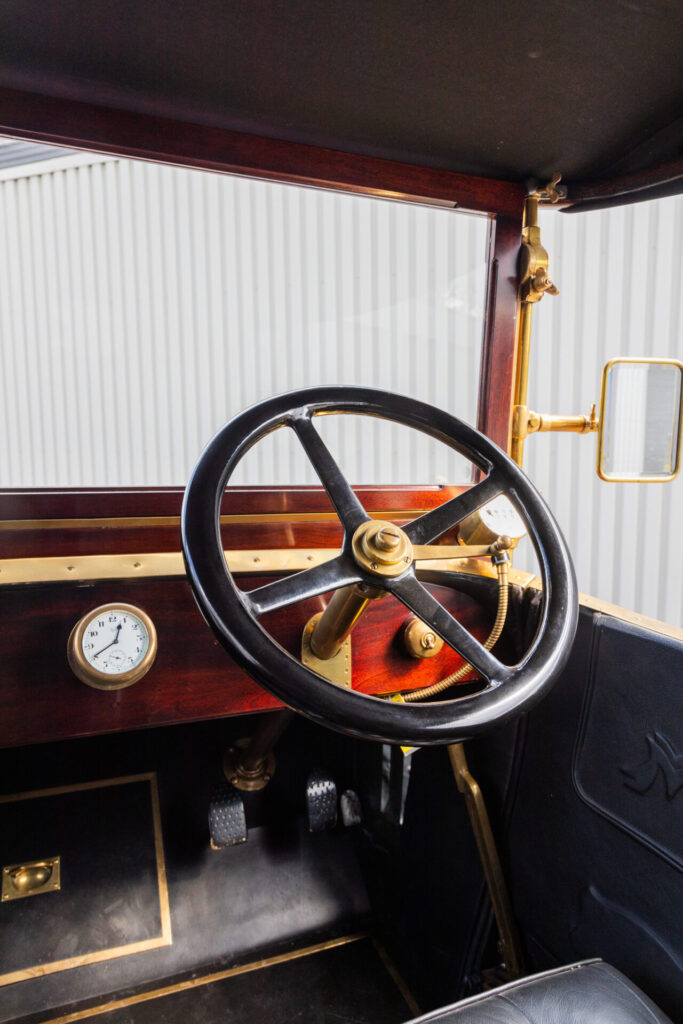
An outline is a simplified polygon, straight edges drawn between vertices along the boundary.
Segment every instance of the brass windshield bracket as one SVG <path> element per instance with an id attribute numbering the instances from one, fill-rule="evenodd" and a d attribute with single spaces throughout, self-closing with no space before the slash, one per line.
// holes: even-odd
<path id="1" fill-rule="evenodd" d="M 557 187 L 560 176 L 555 174 L 552 180 L 545 188 L 527 197 L 525 204 L 525 217 L 518 265 L 520 305 L 519 330 L 516 351 L 516 372 L 514 398 L 514 410 L 527 407 L 528 382 L 531 338 L 532 307 L 542 299 L 545 294 L 558 295 L 558 289 L 548 274 L 548 253 L 541 243 L 540 228 L 538 222 L 538 211 L 539 199 L 555 201 L 552 197 L 555 193 L 560 197 Z M 529 431 L 521 433 L 519 423 L 513 423 L 510 452 L 512 458 L 521 466 L 523 461 L 524 439 Z"/>
<path id="2" fill-rule="evenodd" d="M 567 187 L 560 184 L 562 176 L 561 173 L 556 171 L 551 176 L 550 180 L 544 185 L 534 191 L 534 194 L 542 203 L 555 204 L 567 198 Z"/>

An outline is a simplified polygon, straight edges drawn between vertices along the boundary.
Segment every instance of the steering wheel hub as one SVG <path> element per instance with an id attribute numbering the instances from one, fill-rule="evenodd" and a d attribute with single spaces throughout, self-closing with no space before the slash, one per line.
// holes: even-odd
<path id="1" fill-rule="evenodd" d="M 352 540 L 352 551 L 356 563 L 367 572 L 377 577 L 396 577 L 405 572 L 413 562 L 413 547 L 405 532 L 392 523 L 378 520 L 369 520 L 359 526 L 354 533 Z"/>

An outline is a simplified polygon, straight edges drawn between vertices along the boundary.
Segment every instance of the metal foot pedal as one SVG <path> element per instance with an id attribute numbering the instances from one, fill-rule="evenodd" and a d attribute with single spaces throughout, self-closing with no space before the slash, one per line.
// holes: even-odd
<path id="1" fill-rule="evenodd" d="M 345 827 L 351 827 L 360 825 L 362 821 L 362 809 L 360 800 L 358 795 L 355 791 L 348 789 L 340 796 L 340 810 L 342 821 Z"/>
<path id="2" fill-rule="evenodd" d="M 314 832 L 319 832 L 335 826 L 337 819 L 337 787 L 331 777 L 319 771 L 314 771 L 308 776 L 306 788 L 306 802 L 309 831 Z"/>
<path id="3" fill-rule="evenodd" d="M 226 781 L 221 780 L 215 787 L 210 803 L 208 817 L 210 836 L 210 842 L 212 850 L 219 850 L 245 842 L 247 838 L 247 829 L 244 805 L 242 798 L 238 791 Z"/>

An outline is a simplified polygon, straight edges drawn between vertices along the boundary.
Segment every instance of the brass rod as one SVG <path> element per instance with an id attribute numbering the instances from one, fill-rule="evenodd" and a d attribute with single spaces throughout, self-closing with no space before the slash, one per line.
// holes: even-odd
<path id="1" fill-rule="evenodd" d="M 492 905 L 500 939 L 500 950 L 509 980 L 520 977 L 522 971 L 522 957 L 508 892 L 482 792 L 478 784 L 469 771 L 463 744 L 459 743 L 448 746 L 449 756 L 458 789 L 464 796 Z"/>
<path id="2" fill-rule="evenodd" d="M 593 406 L 592 414 L 588 415 L 559 415 L 538 414 L 533 412 L 529 413 L 529 433 L 536 432 L 566 432 L 587 433 L 597 431 L 599 427 L 599 423 L 595 413 L 595 406 Z"/>
<path id="3" fill-rule="evenodd" d="M 527 402 L 531 339 L 532 311 L 534 303 L 530 302 L 522 302 L 520 314 L 520 324 L 514 406 L 526 406 Z M 524 437 L 516 436 L 514 429 L 511 441 L 511 458 L 521 467 L 523 463 L 524 447 Z"/>
<path id="4" fill-rule="evenodd" d="M 336 591 L 316 625 L 310 639 L 311 649 L 315 656 L 323 660 L 328 660 L 337 654 L 375 592 L 368 593 L 368 588 L 361 590 L 359 585 L 355 584 Z"/>

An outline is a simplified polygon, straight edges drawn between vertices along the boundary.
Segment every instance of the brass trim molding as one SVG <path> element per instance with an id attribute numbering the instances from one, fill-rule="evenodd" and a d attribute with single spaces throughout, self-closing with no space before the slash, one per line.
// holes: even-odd
<path id="1" fill-rule="evenodd" d="M 124 1008 L 161 997 L 196 988 L 233 977 L 301 958 L 354 942 L 368 937 L 367 933 L 359 933 L 330 940 L 289 952 L 261 959 L 205 975 L 166 985 L 130 996 L 69 1013 L 60 1017 L 46 1019 L 40 1024 L 71 1024 L 104 1013 Z"/>
<path id="2" fill-rule="evenodd" d="M 88 555 L 24 558 L 0 560 L 0 586 L 20 584 L 186 576 L 182 552 L 155 552 L 157 553 Z M 280 548 L 276 549 L 239 549 L 224 551 L 228 566 L 233 574 L 260 574 L 293 572 L 317 566 L 339 555 L 339 548 Z M 446 557 L 418 559 L 419 568 L 472 572 L 474 566 L 485 566 L 464 552 L 468 549 L 453 547 L 445 550 Z M 426 554 L 429 547 L 420 547 L 416 554 Z M 440 552 L 436 545 L 433 553 Z"/>
<path id="3" fill-rule="evenodd" d="M 178 551 L 135 554 L 84 555 L 71 558 L 65 556 L 12 559 L 0 560 L 0 586 L 21 583 L 63 582 L 158 577 L 185 577 L 185 568 L 182 553 Z M 340 552 L 335 548 L 312 548 L 308 549 L 259 549 L 226 551 L 225 555 L 231 572 L 238 574 L 288 572 L 315 566 L 336 556 Z"/>
<path id="4" fill-rule="evenodd" d="M 169 896 L 161 826 L 160 808 L 156 772 L 134 775 L 5 795 L 0 795 L 0 804 L 30 799 L 147 781 L 150 787 L 160 910 L 161 930 L 159 936 L 137 942 L 84 954 L 53 962 L 17 970 L 0 976 L 0 988 L 20 981 L 109 960 L 171 945 L 172 937 Z"/>
<path id="5" fill-rule="evenodd" d="M 0 586 L 23 584 L 186 576 L 181 552 L 160 552 L 158 553 L 77 556 L 73 558 L 59 557 L 8 559 L 0 561 Z M 337 556 L 339 548 L 287 548 L 283 549 L 251 549 L 226 551 L 225 555 L 231 572 L 236 575 L 296 572 L 319 565 Z M 580 605 L 683 642 L 683 629 L 633 612 L 592 596 L 580 594 Z M 438 559 L 418 559 L 415 566 L 421 570 L 437 570 L 496 578 L 495 570 L 488 559 L 475 557 Z M 541 590 L 541 580 L 533 574 L 511 567 L 509 578 L 511 583 Z"/>

